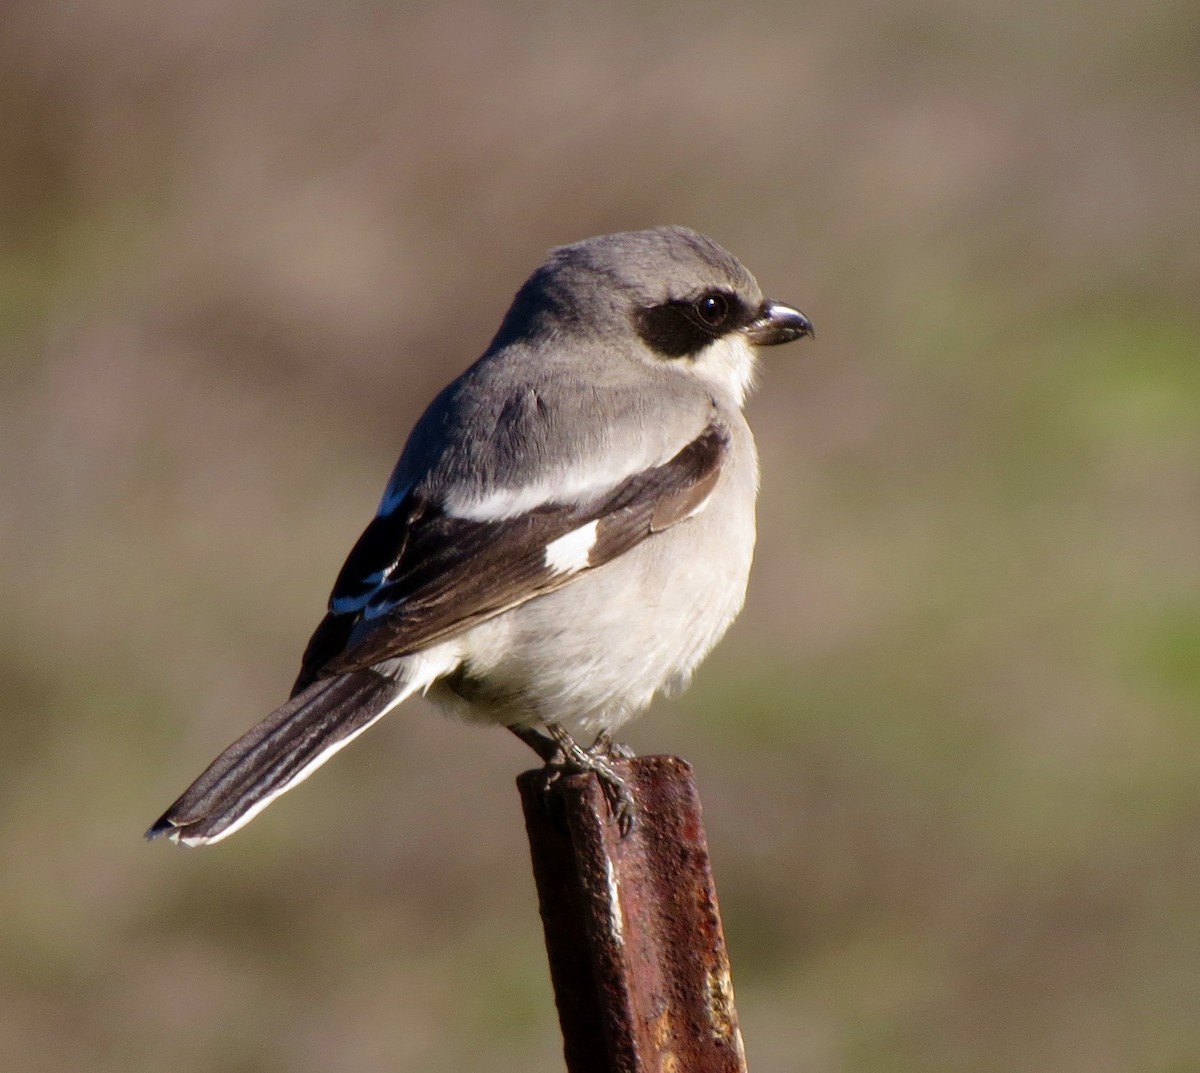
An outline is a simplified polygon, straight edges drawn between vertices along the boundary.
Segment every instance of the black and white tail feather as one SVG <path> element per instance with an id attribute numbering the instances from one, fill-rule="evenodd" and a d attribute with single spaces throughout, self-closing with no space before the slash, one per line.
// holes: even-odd
<path id="1" fill-rule="evenodd" d="M 283 793 L 292 788 L 419 688 L 419 682 L 407 686 L 369 669 L 315 682 L 300 692 L 227 748 L 147 832 L 148 839 L 165 834 L 170 840 L 190 847 L 214 843 L 236 832 Z"/>

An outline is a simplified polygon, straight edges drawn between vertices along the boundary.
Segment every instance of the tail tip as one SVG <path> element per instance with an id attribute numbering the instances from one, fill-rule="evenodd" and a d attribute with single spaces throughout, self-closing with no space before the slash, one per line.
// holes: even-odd
<path id="1" fill-rule="evenodd" d="M 182 828 L 169 818 L 169 813 L 163 815 L 145 832 L 143 837 L 148 841 L 153 841 L 165 835 L 169 841 L 179 844 Z"/>

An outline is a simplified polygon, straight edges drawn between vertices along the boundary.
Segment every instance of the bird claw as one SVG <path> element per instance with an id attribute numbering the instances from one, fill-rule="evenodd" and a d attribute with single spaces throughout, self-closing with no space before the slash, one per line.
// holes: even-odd
<path id="1" fill-rule="evenodd" d="M 551 774 L 549 785 L 553 785 L 562 775 L 582 772 L 595 774 L 599 780 L 610 814 L 617 824 L 622 839 L 627 837 L 635 826 L 638 811 L 635 797 L 626 782 L 614 769 L 614 761 L 632 760 L 636 754 L 625 746 L 614 743 L 608 733 L 602 732 L 588 749 L 581 748 L 565 729 L 557 723 L 546 723 L 544 733 L 529 727 L 513 726 L 508 728 L 540 756 Z"/>
<path id="2" fill-rule="evenodd" d="M 567 773 L 588 772 L 595 774 L 598 779 L 611 816 L 616 823 L 622 838 L 627 837 L 635 826 L 638 810 L 635 798 L 625 779 L 617 773 L 607 757 L 593 754 L 584 750 L 579 751 L 565 758 L 560 767 Z"/>
<path id="3" fill-rule="evenodd" d="M 631 760 L 636 758 L 634 751 L 626 745 L 614 742 L 610 734 L 603 730 L 597 736 L 592 745 L 586 750 L 589 755 L 596 756 L 601 756 L 608 759 Z"/>
<path id="4" fill-rule="evenodd" d="M 608 777 L 597 771 L 610 813 L 617 824 L 621 839 L 628 837 L 636 824 L 638 811 L 635 798 L 627 783 L 613 772 Z"/>
<path id="5" fill-rule="evenodd" d="M 638 809 L 635 798 L 625 779 L 614 770 L 613 761 L 632 759 L 634 754 L 624 746 L 614 745 L 608 735 L 602 733 L 588 750 L 581 748 L 563 727 L 552 723 L 547 725 L 550 736 L 558 744 L 558 754 L 546 765 L 564 773 L 588 772 L 597 776 L 610 813 L 617 825 L 622 838 L 626 838 L 635 827 Z"/>

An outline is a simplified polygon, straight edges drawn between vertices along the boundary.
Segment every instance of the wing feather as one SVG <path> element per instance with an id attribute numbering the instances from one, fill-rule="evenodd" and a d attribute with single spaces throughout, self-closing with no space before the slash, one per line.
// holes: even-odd
<path id="1" fill-rule="evenodd" d="M 359 670 L 454 637 L 478 623 L 567 584 L 583 570 L 593 569 L 622 555 L 652 535 L 697 514 L 715 487 L 730 446 L 729 431 L 715 422 L 666 463 L 630 476 L 607 492 L 573 504 L 546 503 L 516 517 L 491 521 L 456 517 L 412 491 L 390 513 L 373 519 L 350 555 L 330 598 L 330 611 L 310 640 L 295 689 L 299 691 L 319 678 Z M 575 560 L 568 569 L 546 548 L 572 534 L 580 534 Z"/>

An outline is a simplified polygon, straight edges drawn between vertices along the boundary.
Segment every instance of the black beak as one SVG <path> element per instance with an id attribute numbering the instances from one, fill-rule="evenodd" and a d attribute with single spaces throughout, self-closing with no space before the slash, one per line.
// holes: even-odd
<path id="1" fill-rule="evenodd" d="M 773 346 L 793 341 L 804 337 L 815 338 L 815 328 L 803 313 L 783 303 L 766 299 L 754 320 L 740 329 L 749 342 L 757 346 Z"/>

